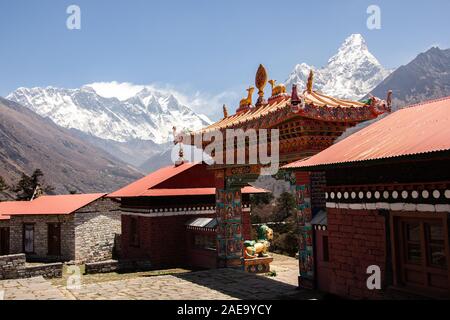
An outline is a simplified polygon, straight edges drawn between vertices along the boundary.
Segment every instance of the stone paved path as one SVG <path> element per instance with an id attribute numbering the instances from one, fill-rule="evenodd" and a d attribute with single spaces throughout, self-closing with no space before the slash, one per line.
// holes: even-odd
<path id="1" fill-rule="evenodd" d="M 294 258 L 276 254 L 272 254 L 274 260 L 271 266 L 271 271 L 276 271 L 276 276 L 274 280 L 283 282 L 294 286 L 298 286 L 298 279 L 299 269 L 298 260 Z"/>
<path id="2" fill-rule="evenodd" d="M 0 281 L 0 294 L 1 296 L 3 291 L 3 300 L 58 300 L 65 299 L 65 297 L 59 289 L 55 287 L 48 281 L 41 277 L 37 277 L 35 278 L 26 279 L 10 280 L 6 280 Z"/>
<path id="3" fill-rule="evenodd" d="M 297 263 L 295 259 L 275 256 L 273 268 L 277 273 L 276 277 L 269 277 L 249 274 L 240 270 L 224 269 L 211 270 L 170 275 L 140 277 L 114 281 L 85 284 L 77 290 L 53 286 L 50 282 L 40 278 L 0 281 L 0 289 L 5 291 L 5 299 L 65 299 L 98 300 L 170 300 L 175 299 L 179 300 L 252 299 L 309 299 L 318 297 L 313 292 L 297 290 Z"/>
<path id="4" fill-rule="evenodd" d="M 220 270 L 212 270 L 173 275 L 158 276 L 145 278 L 139 278 L 85 285 L 79 290 L 69 290 L 77 299 L 88 300 L 101 300 L 132 299 L 169 300 L 173 299 L 192 300 L 211 300 L 220 299 L 224 300 L 233 299 L 274 299 L 281 296 L 299 293 L 294 286 L 268 278 L 249 274 L 239 270 L 222 269 Z"/>

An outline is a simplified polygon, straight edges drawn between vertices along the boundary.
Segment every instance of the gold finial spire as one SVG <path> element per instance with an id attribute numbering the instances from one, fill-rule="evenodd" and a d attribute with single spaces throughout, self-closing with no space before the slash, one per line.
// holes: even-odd
<path id="1" fill-rule="evenodd" d="M 313 87 L 314 73 L 312 69 L 311 69 L 308 77 L 307 84 L 307 91 L 308 93 L 312 93 L 313 89 Z"/>
<path id="2" fill-rule="evenodd" d="M 224 119 L 228 117 L 228 112 L 227 107 L 224 103 L 223 107 L 223 111 Z"/>
<path id="3" fill-rule="evenodd" d="M 267 72 L 265 68 L 262 64 L 260 64 L 256 74 L 255 81 L 255 85 L 258 89 L 258 95 L 260 99 L 261 101 L 264 95 L 264 89 L 267 84 L 268 76 L 267 77 Z"/>

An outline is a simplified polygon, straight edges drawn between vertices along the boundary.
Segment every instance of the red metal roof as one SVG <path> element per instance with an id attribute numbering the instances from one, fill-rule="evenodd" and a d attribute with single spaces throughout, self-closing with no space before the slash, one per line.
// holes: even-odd
<path id="1" fill-rule="evenodd" d="M 421 154 L 433 152 L 450 150 L 450 96 L 442 99 L 427 102 L 402 109 L 355 133 L 325 150 L 307 159 L 300 160 L 287 165 L 282 168 L 307 168 L 339 164 L 365 161 Z"/>
<path id="2" fill-rule="evenodd" d="M 4 215 L 63 215 L 70 214 L 83 207 L 104 196 L 104 193 L 98 193 L 96 194 L 86 194 L 64 195 L 44 195 L 32 201 L 19 201 L 6 203 L 0 203 L 0 213 Z"/>
<path id="3" fill-rule="evenodd" d="M 207 170 L 206 165 L 199 163 L 186 163 L 177 167 L 173 166 L 169 166 L 158 170 L 141 179 L 136 181 L 125 187 L 106 196 L 113 198 L 140 197 L 182 196 L 207 195 L 214 195 L 216 192 L 212 171 Z M 166 187 L 168 180 L 187 171 L 197 166 L 198 171 L 190 171 L 191 175 L 187 183 L 183 183 L 186 187 L 180 189 L 178 182 L 170 184 L 176 187 Z M 247 186 L 242 189 L 242 192 L 247 194 L 268 192 L 265 190 Z M 207 179 L 201 184 L 197 183 L 201 176 L 211 176 L 211 179 Z"/>
<path id="4" fill-rule="evenodd" d="M 185 163 L 177 167 L 172 165 L 167 167 L 162 168 L 148 175 L 147 176 L 132 183 L 123 188 L 116 191 L 108 195 L 108 197 L 118 198 L 125 197 L 132 197 L 141 196 L 150 189 L 159 184 L 170 178 L 175 176 L 193 167 L 199 163 Z"/>
<path id="5" fill-rule="evenodd" d="M 9 220 L 10 218 L 10 214 L 15 213 L 22 211 L 25 207 L 29 205 L 31 203 L 28 201 L 7 201 L 3 202 L 0 202 L 0 220 Z"/>
<path id="6" fill-rule="evenodd" d="M 183 196 L 206 195 L 215 195 L 216 192 L 216 188 L 182 188 L 180 189 L 151 189 L 144 192 L 141 196 L 151 197 L 168 196 Z M 269 191 L 262 189 L 257 188 L 248 186 L 243 188 L 242 189 L 242 193 L 247 194 L 265 193 Z"/>

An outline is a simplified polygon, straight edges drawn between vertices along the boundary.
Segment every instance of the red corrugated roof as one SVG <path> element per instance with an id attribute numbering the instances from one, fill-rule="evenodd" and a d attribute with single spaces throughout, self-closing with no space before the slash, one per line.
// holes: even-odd
<path id="1" fill-rule="evenodd" d="M 205 170 L 207 170 L 206 166 L 200 163 L 186 163 L 177 167 L 173 166 L 164 167 L 133 183 L 119 190 L 107 195 L 107 197 L 114 198 L 139 197 L 181 196 L 206 195 L 214 195 L 216 191 L 213 179 L 205 185 L 201 187 L 194 181 L 189 180 L 188 187 L 190 184 L 193 188 L 170 188 L 162 187 L 164 182 L 196 166 L 205 166 L 198 168 L 202 170 L 194 173 L 199 175 L 214 174 L 211 172 Z M 242 189 L 242 193 L 263 193 L 268 191 L 248 186 L 247 186 Z"/>
<path id="2" fill-rule="evenodd" d="M 125 187 L 114 192 L 108 195 L 108 197 L 115 197 L 119 198 L 124 197 L 132 197 L 141 196 L 150 189 L 159 184 L 170 178 L 175 176 L 189 169 L 198 164 L 199 163 L 185 163 L 177 167 L 171 166 L 165 167 L 154 172 L 141 179 L 138 180 L 130 184 Z"/>
<path id="3" fill-rule="evenodd" d="M 361 130 L 312 157 L 289 164 L 282 168 L 306 168 L 338 164 L 373 160 L 450 150 L 450 96 L 442 99 L 427 102 L 402 109 Z"/>
<path id="4" fill-rule="evenodd" d="M 32 201 L 24 201 L 10 202 L 7 204 L 0 203 L 0 213 L 4 215 L 63 215 L 70 214 L 81 208 L 106 195 L 103 193 L 98 193 L 96 194 L 86 194 L 64 195 L 60 195 L 42 196 Z"/>
<path id="5" fill-rule="evenodd" d="M 183 196 L 206 195 L 215 195 L 216 191 L 216 188 L 182 188 L 180 189 L 151 189 L 144 192 L 141 196 L 153 197 L 168 196 Z M 265 193 L 269 191 L 249 186 L 243 188 L 242 189 L 242 193 L 247 194 Z"/>
<path id="6" fill-rule="evenodd" d="M 30 201 L 6 201 L 4 202 L 0 202 L 0 220 L 9 220 L 10 218 L 10 214 L 19 212 L 24 210 L 25 207 L 30 205 Z"/>

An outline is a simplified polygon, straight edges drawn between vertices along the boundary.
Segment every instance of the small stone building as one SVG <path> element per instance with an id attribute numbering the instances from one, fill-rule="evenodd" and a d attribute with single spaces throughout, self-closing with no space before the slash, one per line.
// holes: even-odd
<path id="1" fill-rule="evenodd" d="M 0 205 L 0 213 L 10 216 L 9 221 L 9 254 L 25 253 L 28 261 L 73 261 L 77 263 L 94 262 L 112 259 L 116 236 L 121 233 L 120 218 L 120 212 L 117 204 L 110 199 L 105 198 L 105 194 L 79 194 L 69 195 L 42 196 L 32 201 L 22 202 L 11 202 L 7 205 Z"/>

